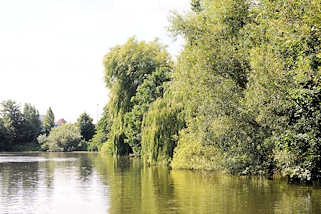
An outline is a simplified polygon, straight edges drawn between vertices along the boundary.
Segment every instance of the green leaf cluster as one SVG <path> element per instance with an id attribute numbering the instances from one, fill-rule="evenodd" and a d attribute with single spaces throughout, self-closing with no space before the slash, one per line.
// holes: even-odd
<path id="1" fill-rule="evenodd" d="M 95 134 L 96 130 L 95 129 L 95 125 L 93 123 L 93 119 L 85 112 L 81 114 L 77 120 L 77 125 L 79 126 L 81 135 L 84 140 L 87 141 L 91 140 Z"/>
<path id="2" fill-rule="evenodd" d="M 36 139 L 41 132 L 41 123 L 39 119 L 39 112 L 35 107 L 30 104 L 25 104 L 22 112 L 21 110 L 21 106 L 12 100 L 7 100 L 1 103 L 0 118 L 0 151 L 19 151 L 27 149 L 37 150 L 38 148 L 37 140 Z"/>
<path id="3" fill-rule="evenodd" d="M 183 97 L 182 101 L 187 127 L 180 132 L 172 163 L 173 168 L 220 169 L 233 174 L 270 174 L 279 172 L 293 180 L 306 181 L 320 179 L 320 74 L 320 42 L 321 28 L 320 9 L 321 5 L 319 0 L 311 0 L 253 1 L 237 0 L 219 1 L 203 1 L 204 11 L 185 15 L 173 14 L 171 30 L 173 34 L 183 36 L 187 42 L 178 60 L 170 89 L 175 96 Z"/>
<path id="4" fill-rule="evenodd" d="M 82 137 L 79 126 L 75 124 L 65 124 L 63 125 L 52 129 L 48 137 L 46 139 L 43 135 L 38 137 L 38 140 L 42 143 L 42 148 L 44 149 L 48 149 L 48 151 L 53 152 L 69 152 L 78 150 L 82 147 L 81 142 L 82 144 Z"/>
<path id="5" fill-rule="evenodd" d="M 157 41 L 147 42 L 137 42 L 135 38 L 131 38 L 123 45 L 112 48 L 109 53 L 105 55 L 104 59 L 105 73 L 105 79 L 106 85 L 110 90 L 110 100 L 108 106 L 108 112 L 111 119 L 112 123 L 108 136 L 108 140 L 107 144 L 110 151 L 116 155 L 125 155 L 131 153 L 136 155 L 140 155 L 141 147 L 141 126 L 144 114 L 148 109 L 149 104 L 154 101 L 157 97 L 162 96 L 164 90 L 163 86 L 163 82 L 170 80 L 168 74 L 171 70 L 172 64 L 169 54 L 166 51 L 164 46 L 160 45 Z"/>
<path id="6" fill-rule="evenodd" d="M 185 122 L 181 107 L 167 99 L 168 95 L 163 98 L 159 98 L 151 104 L 149 109 L 147 113 L 144 117 L 142 127 L 142 156 L 145 162 L 149 164 L 168 164 L 173 156 L 174 149 L 177 145 L 178 138 L 179 132 L 185 126 Z"/>
<path id="7" fill-rule="evenodd" d="M 110 131 L 112 124 L 108 108 L 108 106 L 105 106 L 104 111 L 102 115 L 102 117 L 98 122 L 98 123 L 95 128 L 96 132 L 92 139 L 89 142 L 89 148 L 87 148 L 91 151 L 101 151 L 101 149 L 104 143 L 106 143 L 108 139 L 108 134 Z"/>
<path id="8" fill-rule="evenodd" d="M 131 102 L 135 104 L 134 105 L 131 111 L 125 114 L 124 119 L 125 117 L 125 130 L 126 138 L 125 142 L 129 144 L 133 151 L 136 156 L 140 156 L 142 148 L 141 144 L 142 140 L 142 129 L 143 129 L 142 125 L 144 116 L 149 110 L 150 105 L 154 102 L 157 98 L 162 97 L 166 87 L 165 82 L 167 82 L 171 79 L 169 75 L 171 71 L 169 68 L 156 68 L 156 71 L 149 75 L 147 77 L 141 85 L 137 87 L 136 95 L 131 98 Z"/>
<path id="9" fill-rule="evenodd" d="M 48 109 L 44 119 L 43 126 L 44 126 L 44 130 L 47 136 L 48 136 L 51 130 L 55 125 L 55 117 L 53 112 L 50 106 L 49 109 Z"/>

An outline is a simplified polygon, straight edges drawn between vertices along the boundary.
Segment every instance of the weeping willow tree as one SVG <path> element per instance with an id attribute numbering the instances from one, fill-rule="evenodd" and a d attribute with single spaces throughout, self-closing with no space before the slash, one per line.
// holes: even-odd
<path id="1" fill-rule="evenodd" d="M 173 156 L 174 149 L 177 145 L 178 138 L 179 132 L 185 125 L 185 121 L 183 115 L 182 106 L 181 106 L 169 99 L 169 95 L 167 93 L 164 98 L 160 98 L 151 104 L 149 111 L 145 115 L 143 120 L 142 131 L 142 156 L 145 162 L 149 164 L 168 164 Z"/>
<path id="2" fill-rule="evenodd" d="M 149 108 L 141 105 L 148 105 L 159 96 L 162 96 L 161 87 L 162 83 L 169 80 L 165 73 L 171 72 L 171 60 L 169 55 L 163 46 L 156 41 L 150 42 L 137 42 L 134 38 L 130 38 L 124 45 L 112 48 L 109 53 L 105 55 L 104 59 L 105 73 L 105 79 L 106 85 L 110 90 L 110 100 L 108 104 L 108 110 L 112 124 L 108 136 L 108 142 L 103 146 L 104 150 L 108 150 L 116 155 L 126 155 L 130 153 L 140 154 L 140 140 L 138 136 L 140 131 L 139 126 L 141 122 L 143 113 Z M 154 88 L 155 90 L 150 93 L 146 93 L 147 88 Z M 142 109 L 138 111 L 139 107 Z"/>
<path id="3" fill-rule="evenodd" d="M 157 68 L 155 72 L 148 76 L 140 86 L 138 86 L 136 94 L 131 100 L 134 104 L 134 105 L 131 111 L 125 114 L 125 133 L 127 138 L 126 141 L 132 148 L 135 156 L 140 156 L 142 147 L 141 145 L 142 137 L 142 132 L 143 128 L 142 125 L 144 114 L 148 112 L 150 105 L 158 98 L 162 97 L 167 85 L 164 83 L 170 81 L 170 72 L 169 68 L 164 69 L 164 68 L 159 69 Z"/>

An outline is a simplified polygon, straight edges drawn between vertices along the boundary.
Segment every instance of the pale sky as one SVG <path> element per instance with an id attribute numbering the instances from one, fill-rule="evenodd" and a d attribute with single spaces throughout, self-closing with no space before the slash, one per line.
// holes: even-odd
<path id="1" fill-rule="evenodd" d="M 89 113 L 95 122 L 108 100 L 108 93 L 103 80 L 103 70 L 102 59 L 112 46 L 125 43 L 128 38 L 135 35 L 139 41 L 143 40 L 150 41 L 158 37 L 163 44 L 169 45 L 169 50 L 172 55 L 176 55 L 182 45 L 182 41 L 173 41 L 166 29 L 169 24 L 168 19 L 171 10 L 182 11 L 189 11 L 190 0 L 0 0 L 0 101 L 11 99 L 22 105 L 27 102 L 35 105 L 41 114 L 45 114 L 50 105 L 53 109 L 56 119 L 63 118 L 69 122 L 75 122 L 78 116 L 83 112 Z"/>

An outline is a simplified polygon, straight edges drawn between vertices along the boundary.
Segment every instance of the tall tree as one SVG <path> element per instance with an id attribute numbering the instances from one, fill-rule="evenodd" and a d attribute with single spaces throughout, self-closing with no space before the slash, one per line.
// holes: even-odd
<path id="1" fill-rule="evenodd" d="M 93 123 L 93 119 L 86 113 L 82 113 L 77 120 L 77 125 L 79 126 L 81 135 L 84 140 L 87 141 L 91 140 L 95 134 L 95 125 Z"/>
<path id="2" fill-rule="evenodd" d="M 41 128 L 38 110 L 30 104 L 25 104 L 22 112 L 19 104 L 12 100 L 8 100 L 1 103 L 0 118 L 0 150 L 11 151 L 21 151 L 26 149 L 31 150 L 38 149 L 38 144 L 35 144 L 37 136 L 40 134 Z"/>
<path id="3" fill-rule="evenodd" d="M 5 129 L 4 124 L 2 118 L 0 118 L 0 151 L 4 151 L 5 150 L 7 145 L 6 146 L 7 142 L 7 136 L 8 136 L 6 128 Z"/>
<path id="4" fill-rule="evenodd" d="M 133 145 L 129 145 L 126 141 L 127 137 L 125 132 L 126 124 L 124 115 L 127 113 L 132 111 L 134 104 L 132 98 L 136 95 L 138 87 L 143 84 L 148 77 L 158 69 L 170 70 L 171 64 L 170 56 L 166 51 L 164 46 L 160 45 L 157 41 L 149 42 L 137 42 L 134 38 L 130 38 L 124 45 L 112 48 L 109 53 L 105 55 L 104 59 L 105 73 L 105 81 L 108 88 L 110 88 L 110 93 L 109 112 L 113 121 L 112 127 L 109 133 L 109 143 L 112 147 L 113 154 L 122 155 L 132 152 Z"/>
<path id="5" fill-rule="evenodd" d="M 173 156 L 174 149 L 177 145 L 179 133 L 185 126 L 185 122 L 182 110 L 182 107 L 173 102 L 172 97 L 167 93 L 164 97 L 158 99 L 150 105 L 148 111 L 145 113 L 142 124 L 142 132 L 141 136 L 142 140 L 141 144 L 142 148 L 142 154 L 143 160 L 149 164 L 168 164 Z"/>
<path id="6" fill-rule="evenodd" d="M 142 129 L 142 124 L 144 115 L 148 111 L 151 104 L 153 102 L 158 98 L 162 98 L 166 87 L 166 82 L 170 81 L 170 76 L 171 70 L 168 68 L 165 69 L 157 69 L 145 79 L 143 83 L 138 87 L 136 91 L 136 95 L 132 97 L 131 101 L 134 105 L 130 112 L 126 113 L 124 117 L 125 119 L 125 133 L 127 138 L 126 141 L 131 147 L 133 151 L 136 156 L 140 156 L 141 154 Z"/>
<path id="7" fill-rule="evenodd" d="M 55 123 L 55 117 L 53 112 L 50 106 L 49 109 L 48 109 L 44 119 L 43 125 L 45 130 L 46 135 L 48 136 L 50 132 L 50 130 L 54 127 Z"/>
<path id="8" fill-rule="evenodd" d="M 244 44 L 242 30 L 249 21 L 249 5 L 247 0 L 230 0 L 224 1 L 213 0 L 204 2 L 204 10 L 200 13 L 193 13 L 183 16 L 174 14 L 171 29 L 173 33 L 185 37 L 187 42 L 178 60 L 174 75 L 174 79 L 170 88 L 174 96 L 171 100 L 177 100 L 182 103 L 187 127 L 181 131 L 171 166 L 179 168 L 204 168 L 208 169 L 223 168 L 232 173 L 242 173 L 249 170 L 248 166 L 255 168 L 261 168 L 259 159 L 263 163 L 262 152 L 256 152 L 255 148 L 263 145 L 262 141 L 258 140 L 262 133 L 256 129 L 256 123 L 249 115 L 242 114 L 241 101 L 248 82 L 248 75 L 250 71 L 248 51 L 243 48 Z"/>
<path id="9" fill-rule="evenodd" d="M 254 90 L 260 89 L 264 94 L 274 92 L 274 96 L 265 96 L 261 97 L 261 113 L 260 117 L 269 122 L 270 126 L 274 128 L 272 137 L 267 140 L 275 143 L 274 158 L 278 170 L 292 181 L 304 181 L 308 182 L 321 179 L 321 76 L 321 17 L 320 13 L 321 9 L 321 0 L 285 0 L 273 2 L 264 0 L 260 12 L 256 20 L 260 29 L 266 29 L 263 34 L 256 32 L 250 39 L 256 43 L 261 42 L 260 46 L 252 49 L 251 54 L 252 58 L 253 70 L 257 70 L 256 75 L 260 74 L 261 78 L 255 77 L 255 82 L 251 85 L 255 86 Z M 257 25 L 252 25 L 250 29 L 257 29 Z M 273 118 L 279 118 L 277 121 Z M 262 78 L 266 75 L 265 80 Z M 271 98 L 275 100 L 271 102 Z"/>
<path id="10" fill-rule="evenodd" d="M 36 138 L 39 136 L 41 129 L 41 122 L 39 118 L 39 113 L 37 109 L 33 106 L 30 104 L 25 104 L 24 107 L 23 112 L 24 122 L 23 126 L 24 137 L 27 142 L 35 142 Z"/>
<path id="11" fill-rule="evenodd" d="M 276 170 L 294 180 L 307 181 L 320 179 L 321 154 L 320 123 L 321 106 L 320 108 L 321 74 L 320 37 L 321 33 L 320 0 L 288 0 L 276 1 L 264 0 L 257 2 L 243 0 L 203 1 L 204 10 L 199 13 L 191 13 L 186 16 L 174 15 L 172 26 L 172 31 L 185 37 L 187 42 L 178 60 L 171 88 L 174 100 L 182 100 L 187 128 L 180 132 L 172 163 L 173 168 L 221 169 L 234 174 L 269 174 Z"/>
<path id="12" fill-rule="evenodd" d="M 21 112 L 20 107 L 15 101 L 11 100 L 8 100 L 1 103 L 1 108 L 0 112 L 2 117 L 3 123 L 8 135 L 7 142 L 9 144 L 8 148 L 18 143 L 22 140 L 23 140 L 23 135 L 22 137 L 21 132 L 23 125 L 24 120 L 23 115 Z"/>

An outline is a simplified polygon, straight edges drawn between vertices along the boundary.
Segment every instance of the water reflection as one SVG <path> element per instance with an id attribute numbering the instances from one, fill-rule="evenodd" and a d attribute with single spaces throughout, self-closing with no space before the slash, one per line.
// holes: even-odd
<path id="1" fill-rule="evenodd" d="M 0 177 L 0 203 L 5 204 L 9 206 L 13 206 L 18 203 L 22 203 L 24 206 L 28 206 L 26 201 L 23 201 L 24 198 L 28 198 L 31 202 L 35 200 L 35 190 L 37 189 L 39 177 L 38 171 L 39 169 L 39 162 L 26 162 L 17 166 L 13 163 L 9 163 L 4 166 L 0 163 L 1 174 Z M 18 193 L 19 197 L 15 197 Z M 9 212 L 6 209 L 5 212 Z"/>
<path id="2" fill-rule="evenodd" d="M 94 159 L 96 156 L 96 154 L 84 153 L 79 155 L 82 157 L 78 159 L 80 160 L 78 161 L 79 165 L 79 177 L 82 182 L 85 183 L 89 181 L 91 176 L 93 172 L 93 168 L 92 159 Z M 91 156 L 92 158 L 90 158 Z"/>
<path id="3" fill-rule="evenodd" d="M 109 212 L 114 214 L 123 213 L 217 213 L 321 213 L 321 191 L 319 187 L 309 187 L 289 185 L 283 181 L 272 181 L 260 178 L 242 178 L 230 176 L 224 176 L 218 173 L 207 173 L 195 172 L 184 170 L 169 170 L 163 167 L 144 167 L 138 160 L 122 159 L 115 159 L 105 156 L 100 156 L 95 163 L 98 172 L 102 177 L 106 185 L 110 185 L 110 207 Z"/>
<path id="4" fill-rule="evenodd" d="M 37 213 L 41 214 L 52 213 L 90 213 L 96 209 L 101 213 L 107 213 L 108 205 L 108 201 L 105 201 L 104 190 L 103 186 L 99 180 L 97 174 L 93 173 L 90 154 L 39 153 L 21 153 L 14 155 L 0 154 L 3 160 L 5 156 L 10 157 L 5 161 L 0 162 L 0 213 Z"/>
<path id="5" fill-rule="evenodd" d="M 139 161 L 135 159 L 125 158 L 114 159 L 105 155 L 93 153 L 23 153 L 6 155 L 0 153 L 0 209 L 0 213 L 22 213 L 49 214 L 60 213 L 105 213 L 118 214 L 125 213 L 154 214 L 167 213 L 171 214 L 178 213 L 296 213 L 321 213 L 321 187 L 309 187 L 289 185 L 281 181 L 273 181 L 257 178 L 242 178 L 230 176 L 224 176 L 218 173 L 205 173 L 182 170 L 170 170 L 165 167 L 146 167 Z"/>

